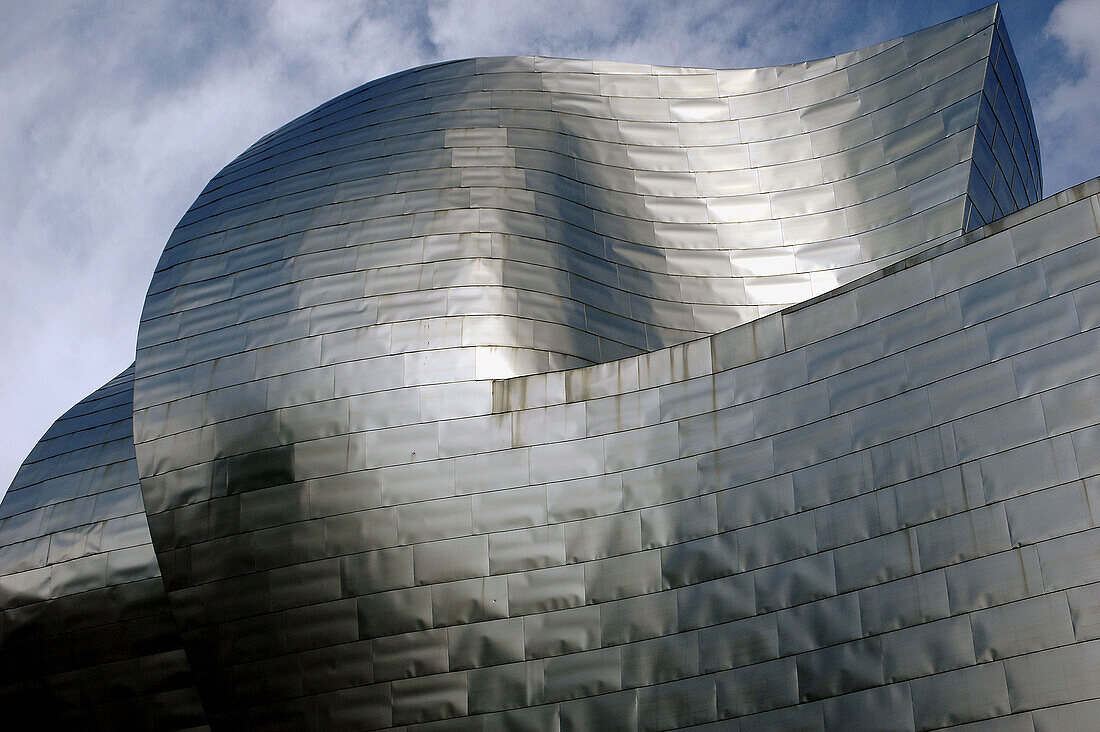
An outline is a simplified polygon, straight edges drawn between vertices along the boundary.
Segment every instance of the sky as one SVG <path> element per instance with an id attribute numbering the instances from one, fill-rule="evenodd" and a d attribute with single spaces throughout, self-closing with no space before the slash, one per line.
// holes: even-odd
<path id="1" fill-rule="evenodd" d="M 473 56 L 530 54 L 724 69 L 792 63 L 849 51 L 902 35 L 987 5 L 987 0 L 658 0 L 413 0 L 350 2 L 307 0 L 236 2 L 0 0 L 0 132 L 0 479 L 2 494 L 25 456 L 57 416 L 129 365 L 134 355 L 137 327 L 148 282 L 169 234 L 209 178 L 262 135 L 346 90 L 387 74 L 432 62 Z M 1100 0 L 1009 0 L 1000 3 L 1036 114 L 1047 195 L 1100 174 Z"/>

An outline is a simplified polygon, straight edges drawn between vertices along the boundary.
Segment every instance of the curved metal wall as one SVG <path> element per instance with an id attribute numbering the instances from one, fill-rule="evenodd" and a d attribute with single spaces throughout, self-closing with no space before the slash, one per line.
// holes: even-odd
<path id="1" fill-rule="evenodd" d="M 961 231 L 984 88 L 997 99 L 988 72 L 997 19 L 991 9 L 867 51 L 790 67 L 741 71 L 658 68 L 546 59 L 482 59 L 413 70 L 345 95 L 259 142 L 214 179 L 176 229 L 153 278 L 141 325 L 135 389 L 139 468 L 164 575 L 203 651 L 218 652 L 215 635 L 248 633 L 258 638 L 247 654 L 191 658 L 212 689 L 228 690 L 239 664 L 360 640 L 351 599 L 389 586 L 351 581 L 338 557 L 365 549 L 411 573 L 412 546 L 465 527 L 408 529 L 425 499 L 455 493 L 452 456 L 512 445 L 511 422 L 488 414 L 489 378 L 604 361 L 720 329 L 814 294 Z M 327 635 L 286 643 L 284 613 L 323 599 L 341 600 L 343 609 Z M 267 705 L 273 696 L 308 695 L 309 673 L 284 673 L 286 690 L 228 695 L 227 707 Z M 271 597 L 257 620 L 256 584 Z M 234 518 L 210 529 L 209 512 Z M 472 425 L 444 420 L 476 416 Z"/>
<path id="2" fill-rule="evenodd" d="M 154 276 L 142 317 L 134 383 L 136 462 L 157 561 L 210 722 L 231 727 L 431 726 L 585 728 L 600 724 L 663 728 L 737 719 L 740 727 L 865 725 L 924 729 L 1009 715 L 1039 727 L 1088 713 L 1097 666 L 1091 644 L 1094 462 L 1094 361 L 1096 196 L 1083 187 L 959 238 L 960 233 L 1039 199 L 1038 157 L 1028 104 L 995 7 L 889 43 L 797 66 L 727 72 L 529 58 L 471 60 L 412 70 L 350 92 L 261 140 L 214 178 L 174 232 Z"/>
<path id="3" fill-rule="evenodd" d="M 991 43 L 989 63 L 978 116 L 978 130 L 973 145 L 973 167 L 967 192 L 968 203 L 965 231 L 996 220 L 1020 208 L 1035 202 L 1041 197 L 1040 155 L 1030 104 L 1024 89 L 1022 76 L 1009 42 L 1003 22 L 997 22 Z"/>
<path id="4" fill-rule="evenodd" d="M 520 718 L 577 729 L 630 721 L 641 728 L 674 727 L 738 718 L 738 729 L 933 729 L 982 720 L 1025 729 L 1091 728 L 1099 707 L 1100 645 L 1094 619 L 1100 604 L 1100 516 L 1095 508 L 1100 481 L 1100 362 L 1100 181 L 1092 181 L 807 304 L 699 341 L 605 365 L 497 382 L 493 412 L 509 418 L 525 439 L 507 450 L 454 459 L 456 475 L 526 462 L 530 477 L 518 487 L 487 494 L 477 485 L 472 500 L 505 516 L 510 496 L 532 491 L 546 500 L 547 518 L 488 535 L 488 580 L 506 576 L 510 616 L 522 615 L 524 662 L 507 666 L 487 653 L 463 673 L 452 649 L 450 681 L 467 689 L 471 710 L 503 722 Z M 584 433 L 560 438 L 522 425 L 579 423 Z M 484 637 L 503 637 L 506 620 L 485 623 Z M 440 691 L 433 713 L 448 714 Z M 542 706 L 517 712 L 526 697 Z"/>
<path id="5" fill-rule="evenodd" d="M 202 725 L 206 720 L 169 606 L 148 531 L 137 475 L 132 434 L 132 367 L 128 369 L 57 419 L 25 461 L 0 506 L 0 693 L 5 723 L 15 729 L 48 728 L 184 728 Z"/>
<path id="6" fill-rule="evenodd" d="M 713 333 L 822 292 L 961 230 L 981 103 L 997 104 L 1000 77 L 987 74 L 995 25 L 992 8 L 898 41 L 849 54 L 790 67 L 716 71 L 532 58 L 474 59 L 405 72 L 352 91 L 264 139 L 215 177 L 174 232 L 151 287 L 145 313 L 143 350 L 184 365 L 181 340 L 197 345 L 205 325 L 180 331 L 177 324 L 237 305 L 253 309 L 212 319 L 223 328 L 298 309 L 310 310 L 354 299 L 364 301 L 355 323 L 384 326 L 363 336 L 385 341 L 390 324 L 431 317 L 451 330 L 477 325 L 476 345 L 498 347 L 476 375 L 498 376 L 601 362 Z M 201 354 L 237 352 L 213 343 Z"/>

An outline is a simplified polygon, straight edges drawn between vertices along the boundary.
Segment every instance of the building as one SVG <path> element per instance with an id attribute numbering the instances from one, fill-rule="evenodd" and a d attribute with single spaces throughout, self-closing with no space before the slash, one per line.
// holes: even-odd
<path id="1" fill-rule="evenodd" d="M 473 59 L 415 69 L 357 88 L 263 138 L 211 180 L 169 239 L 145 299 L 135 365 L 61 417 L 29 456 L 0 507 L 0 626 L 5 709 L 78 727 L 545 729 L 717 727 L 930 729 L 985 719 L 1030 730 L 1090 726 L 1100 708 L 1100 415 L 1100 183 L 1094 181 L 1041 200 L 1039 153 L 1026 94 L 996 6 L 887 43 L 790 67 L 718 71 L 528 57 Z"/>

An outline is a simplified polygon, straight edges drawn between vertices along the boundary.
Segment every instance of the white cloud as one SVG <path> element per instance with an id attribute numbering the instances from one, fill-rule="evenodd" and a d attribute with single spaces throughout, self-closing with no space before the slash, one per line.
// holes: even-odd
<path id="1" fill-rule="evenodd" d="M 1060 81 L 1048 92 L 1041 92 L 1034 108 L 1044 158 L 1045 192 L 1052 193 L 1097 175 L 1096 161 L 1100 158 L 1100 138 L 1097 134 L 1097 122 L 1100 118 L 1100 8 L 1094 0 L 1064 0 L 1053 9 L 1045 30 L 1047 35 L 1061 44 L 1072 67 L 1066 69 Z"/>
<path id="2" fill-rule="evenodd" d="M 871 28 L 853 28 L 839 0 L 811 3 L 780 1 L 732 4 L 723 0 L 698 0 L 694 2 L 655 2 L 643 0 L 519 0 L 509 3 L 506 10 L 494 0 L 465 0 L 430 5 L 431 39 L 443 57 L 527 54 L 592 58 L 653 64 L 716 67 L 754 66 L 799 61 L 863 44 L 862 39 Z M 886 36 L 873 36 L 866 43 L 884 40 Z"/>

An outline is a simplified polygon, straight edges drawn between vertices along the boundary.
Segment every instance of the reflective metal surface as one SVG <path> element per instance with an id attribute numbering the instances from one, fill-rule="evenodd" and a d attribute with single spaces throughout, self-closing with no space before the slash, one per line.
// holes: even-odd
<path id="1" fill-rule="evenodd" d="M 128 369 L 59 418 L 26 459 L 0 507 L 0 691 L 6 724 L 12 729 L 183 728 L 204 726 L 206 720 L 154 555 L 138 482 L 131 428 L 133 371 Z"/>
<path id="2" fill-rule="evenodd" d="M 929 729 L 985 720 L 1037 730 L 1071 725 L 1100 703 L 1098 476 L 1100 186 L 1094 181 L 1040 202 L 1038 150 L 1026 96 L 996 7 L 866 50 L 788 67 L 715 71 L 525 57 L 465 60 L 403 72 L 347 93 L 262 139 L 212 180 L 170 238 L 145 300 L 134 374 L 105 389 L 133 392 L 133 455 L 155 558 L 143 576 L 167 590 L 173 642 L 187 651 L 176 693 L 197 693 L 194 719 L 155 718 L 149 724 L 257 728 L 556 729 L 688 727 Z M 34 465 L 59 473 L 99 437 L 94 431 L 33 453 L 0 512 L 5 592 L 64 571 L 36 512 L 66 499 Z M 51 618 L 3 615 L 5 671 L 23 633 L 59 634 Z M 95 725 L 92 693 L 75 677 L 54 688 L 87 696 L 85 724 Z M 98 475 L 81 490 L 105 494 L 118 480 Z M 99 625 L 114 623 L 112 605 L 92 605 Z M 130 586 L 107 562 L 106 589 Z M 143 710 L 146 691 L 132 690 L 127 702 Z M 128 418 L 116 430 L 128 448 Z"/>

